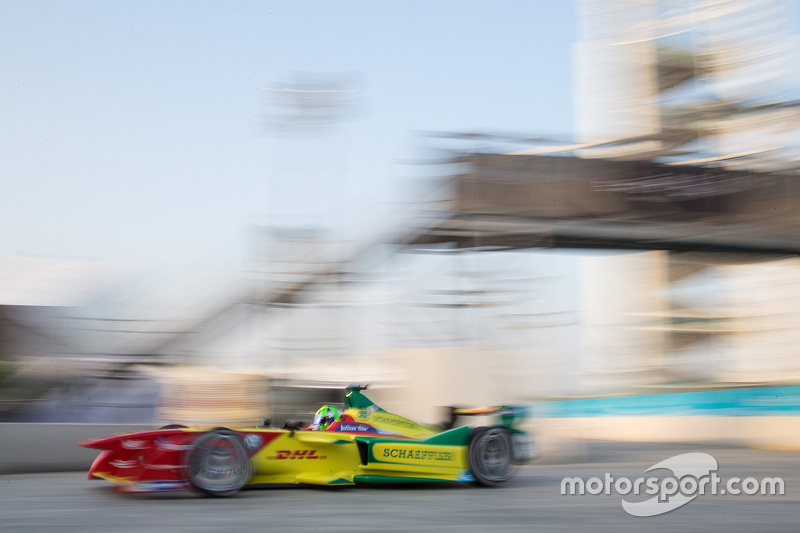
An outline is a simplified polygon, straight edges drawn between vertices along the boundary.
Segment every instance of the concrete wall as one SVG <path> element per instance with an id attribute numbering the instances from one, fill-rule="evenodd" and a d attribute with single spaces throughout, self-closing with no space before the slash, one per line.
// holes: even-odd
<path id="1" fill-rule="evenodd" d="M 0 427 L 0 474 L 16 473 L 88 470 L 98 451 L 79 447 L 77 442 L 108 435 L 150 429 L 155 429 L 149 425 L 71 424 L 3 423 Z"/>
<path id="2" fill-rule="evenodd" d="M 605 417 L 537 418 L 527 420 L 524 427 L 535 434 L 542 463 L 567 463 L 583 461 L 587 441 L 600 441 L 716 445 L 800 451 L 800 416 L 609 416 Z"/>

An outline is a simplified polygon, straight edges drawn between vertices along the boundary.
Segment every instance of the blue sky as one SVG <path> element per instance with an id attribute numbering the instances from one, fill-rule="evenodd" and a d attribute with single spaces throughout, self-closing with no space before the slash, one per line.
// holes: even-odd
<path id="1" fill-rule="evenodd" d="M 400 161 L 418 155 L 417 131 L 490 131 L 569 135 L 572 130 L 572 45 L 577 36 L 574 1 L 292 2 L 4 1 L 0 1 L 0 171 L 4 192 L 0 198 L 0 258 L 25 256 L 161 263 L 239 261 L 247 255 L 249 224 L 338 224 L 406 198 Z M 360 89 L 358 113 L 329 136 L 283 138 L 268 134 L 264 119 L 272 111 L 266 88 L 290 79 L 293 72 L 353 74 Z"/>

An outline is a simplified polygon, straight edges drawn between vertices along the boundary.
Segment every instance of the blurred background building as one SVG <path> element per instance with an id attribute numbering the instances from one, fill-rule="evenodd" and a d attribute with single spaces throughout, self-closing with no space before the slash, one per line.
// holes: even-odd
<path id="1" fill-rule="evenodd" d="M 84 300 L 64 305 L 47 289 L 49 299 L 23 304 L 7 292 L 1 293 L 2 417 L 19 421 L 107 421 L 203 424 L 251 423 L 264 416 L 310 415 L 318 402 L 338 401 L 341 387 L 354 382 L 375 384 L 376 399 L 435 423 L 442 405 L 523 402 L 540 409 L 542 400 L 648 395 L 795 385 L 800 378 L 800 359 L 796 358 L 800 239 L 797 130 L 800 100 L 790 92 L 796 71 L 796 35 L 787 24 L 788 2 L 580 0 L 580 38 L 575 55 L 577 138 L 571 143 L 539 137 L 458 132 L 425 136 L 431 158 L 424 170 L 435 177 L 398 209 L 346 239 L 324 228 L 253 227 L 251 268 L 232 279 L 188 273 L 170 277 L 135 272 L 103 285 L 93 273 L 88 281 L 63 281 L 62 287 L 79 288 Z M 270 117 L 280 134 L 308 134 L 316 121 L 330 128 L 354 97 L 350 78 L 304 76 L 273 89 L 285 107 Z M 11 284 L 31 300 L 45 287 L 40 280 L 28 291 L 23 284 Z M 39 263 L 17 267 L 15 276 L 56 266 Z M 82 266 L 68 267 L 70 272 L 95 272 Z"/>

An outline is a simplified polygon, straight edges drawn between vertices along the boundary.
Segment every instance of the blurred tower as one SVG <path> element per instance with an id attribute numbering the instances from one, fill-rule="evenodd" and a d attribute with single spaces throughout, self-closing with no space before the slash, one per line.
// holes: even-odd
<path id="1" fill-rule="evenodd" d="M 663 293 L 668 281 L 668 265 L 666 251 L 645 252 L 587 257 L 581 260 L 581 301 L 582 325 L 579 377 L 584 394 L 618 392 L 635 387 L 655 385 L 664 381 L 665 356 L 668 340 L 663 330 L 651 326 L 659 323 L 668 311 L 668 302 Z"/>
<path id="2" fill-rule="evenodd" d="M 652 67 L 656 64 L 655 26 L 646 22 L 656 20 L 657 10 L 656 1 L 596 0 L 579 0 L 578 7 L 580 41 L 576 44 L 574 61 L 576 90 L 575 113 L 578 142 L 593 142 L 616 138 L 631 138 L 643 136 L 656 136 L 662 129 L 657 104 L 658 90 L 656 73 Z M 626 153 L 631 154 L 658 149 L 661 143 L 651 141 L 644 145 L 625 147 Z M 604 149 L 604 154 L 609 154 L 608 149 Z"/>
<path id="3" fill-rule="evenodd" d="M 790 5 L 784 0 L 579 0 L 580 40 L 576 47 L 576 127 L 581 143 L 623 139 L 621 145 L 594 151 L 583 156 L 629 159 L 660 158 L 665 161 L 695 164 L 713 163 L 736 169 L 795 171 L 798 167 L 796 136 L 800 115 L 799 101 L 788 97 L 797 58 L 797 38 L 791 26 Z"/>
<path id="4" fill-rule="evenodd" d="M 792 82 L 797 72 L 797 36 L 793 33 L 791 5 L 784 0 L 579 0 L 580 40 L 576 47 L 576 130 L 581 143 L 618 142 L 614 145 L 582 151 L 579 156 L 626 160 L 653 160 L 665 164 L 712 166 L 763 173 L 800 171 L 800 147 L 797 142 L 800 119 L 800 99 L 790 98 Z M 796 314 L 785 295 L 794 295 L 800 277 L 796 260 L 740 255 L 671 253 L 641 258 L 636 254 L 587 260 L 584 265 L 584 336 L 581 369 L 588 392 L 667 382 L 767 382 L 800 377 L 800 364 L 791 352 L 796 336 L 788 324 Z"/>

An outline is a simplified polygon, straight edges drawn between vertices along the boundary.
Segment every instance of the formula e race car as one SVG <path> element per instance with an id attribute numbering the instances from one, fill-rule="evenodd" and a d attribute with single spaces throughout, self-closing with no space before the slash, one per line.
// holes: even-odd
<path id="1" fill-rule="evenodd" d="M 531 436 L 514 426 L 522 410 L 511 407 L 452 409 L 451 420 L 441 428 L 422 425 L 382 409 L 362 393 L 363 387 L 352 386 L 346 389 L 343 412 L 339 414 L 334 406 L 324 406 L 310 427 L 300 422 L 287 422 L 283 428 L 270 428 L 268 422 L 260 427 L 242 429 L 217 428 L 209 430 L 192 429 L 181 426 L 166 426 L 161 429 L 106 437 L 79 443 L 83 447 L 102 450 L 89 469 L 89 479 L 104 479 L 123 492 L 149 492 L 193 489 L 211 496 L 231 496 L 246 486 L 269 484 L 353 485 L 357 483 L 471 481 L 484 486 L 500 486 L 511 480 L 517 464 L 533 459 Z M 496 425 L 472 428 L 468 426 L 454 427 L 457 418 L 464 415 L 491 415 Z"/>

